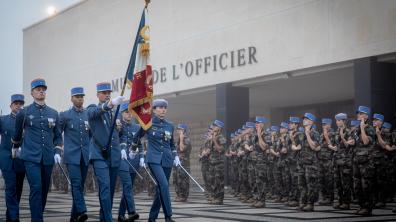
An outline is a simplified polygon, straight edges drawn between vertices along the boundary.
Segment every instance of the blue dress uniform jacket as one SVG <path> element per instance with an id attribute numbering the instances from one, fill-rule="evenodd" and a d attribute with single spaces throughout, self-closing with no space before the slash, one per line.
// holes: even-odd
<path id="1" fill-rule="evenodd" d="M 116 182 L 117 177 L 121 160 L 121 156 L 119 142 L 119 132 L 115 129 L 114 129 L 111 140 L 110 147 L 106 147 L 109 139 L 112 124 L 113 116 L 107 102 L 96 105 L 91 105 L 87 107 L 89 124 L 91 128 L 92 136 L 89 147 L 89 158 L 93 165 L 99 188 L 100 212 L 100 221 L 108 222 L 112 222 L 112 208 Z M 103 149 L 106 153 L 106 160 L 103 154 Z"/>
<path id="2" fill-rule="evenodd" d="M 21 142 L 23 136 L 23 140 L 21 150 L 21 157 L 24 161 L 26 173 L 30 188 L 29 203 L 31 214 L 31 222 L 40 222 L 44 221 L 43 214 L 46 204 L 47 196 L 50 186 L 51 175 L 54 162 L 54 153 L 61 153 L 62 140 L 62 136 L 59 129 L 59 119 L 58 112 L 46 105 L 40 105 L 34 102 L 19 112 L 16 117 L 15 133 L 12 139 L 18 146 Z"/>
<path id="3" fill-rule="evenodd" d="M 1 137 L 0 152 L 0 169 L 2 170 L 3 176 L 5 183 L 5 200 L 7 208 L 6 213 L 6 221 L 11 221 L 19 219 L 19 205 L 23 188 L 23 183 L 25 175 L 25 171 L 23 161 L 18 158 L 16 159 L 12 159 L 12 155 L 11 148 L 12 150 L 11 138 L 15 131 L 15 123 L 16 115 L 12 113 L 5 116 L 0 117 L 0 133 Z"/>
<path id="4" fill-rule="evenodd" d="M 10 115 L 2 116 L 0 118 L 0 133 L 1 137 L 0 152 L 0 169 L 3 170 L 13 170 L 21 172 L 25 171 L 24 170 L 23 160 L 17 159 L 12 160 L 12 153 L 11 151 L 12 147 L 11 138 L 13 135 L 15 131 L 15 125 L 16 115 L 14 114 L 8 114 Z"/>
<path id="5" fill-rule="evenodd" d="M 124 216 L 126 210 L 130 214 L 135 213 L 135 206 L 133 190 L 134 180 L 136 176 L 136 172 L 129 165 L 126 160 L 121 160 L 119 171 L 119 175 L 122 185 L 123 190 L 118 213 L 119 216 Z M 141 144 L 139 144 L 139 155 L 137 155 L 132 159 L 128 156 L 134 147 L 132 147 L 133 138 L 139 130 L 140 126 L 136 124 L 132 123 L 128 123 L 122 120 L 122 127 L 120 133 L 120 138 L 121 142 L 120 147 L 126 151 L 128 160 L 137 171 L 139 168 L 139 159 L 144 156 L 144 152 L 142 148 Z M 133 150 L 135 152 L 138 150 Z"/>
<path id="6" fill-rule="evenodd" d="M 146 155 L 146 162 L 149 163 L 159 164 L 165 167 L 172 167 L 174 159 L 177 153 L 174 143 L 173 137 L 174 127 L 172 123 L 164 119 L 161 119 L 156 116 L 153 116 L 152 121 L 152 125 L 146 132 L 141 128 L 138 133 L 136 138 L 134 142 L 135 142 L 146 134 L 148 142 L 148 149 Z"/>
<path id="7" fill-rule="evenodd" d="M 36 163 L 43 163 L 43 165 L 54 165 L 54 153 L 61 153 L 62 140 L 62 136 L 58 127 L 59 123 L 59 119 L 58 112 L 46 105 L 40 105 L 34 102 L 32 104 L 26 107 L 19 112 L 16 117 L 15 132 L 12 140 L 20 144 L 23 135 L 21 154 L 21 159 Z"/>
<path id="8" fill-rule="evenodd" d="M 89 147 L 89 160 L 105 160 L 102 154 L 102 149 L 110 149 L 110 156 L 109 154 L 110 162 L 112 167 L 119 167 L 121 158 L 119 142 L 119 136 L 117 131 L 115 128 L 112 137 L 112 141 L 109 148 L 104 147 L 107 145 L 112 123 L 113 117 L 110 113 L 111 109 L 107 107 L 108 102 L 104 103 L 101 103 L 97 105 L 93 104 L 88 106 L 87 109 L 89 126 L 91 127 L 92 136 Z"/>
<path id="9" fill-rule="evenodd" d="M 62 133 L 64 131 L 64 162 L 67 166 L 71 182 L 73 201 L 71 216 L 72 219 L 77 220 L 78 216 L 86 212 L 86 206 L 84 196 L 84 185 L 87 175 L 89 160 L 89 151 L 90 133 L 87 110 L 73 107 L 71 109 L 60 113 L 60 121 L 59 127 Z"/>
<path id="10" fill-rule="evenodd" d="M 137 171 L 139 168 L 139 159 L 144 156 L 144 151 L 140 143 L 139 148 L 139 155 L 136 155 L 134 159 L 130 159 L 129 154 L 131 152 L 130 148 L 132 148 L 133 139 L 134 137 L 140 129 L 140 125 L 132 123 L 128 123 L 124 121 L 122 121 L 122 127 L 120 133 L 120 142 L 121 140 L 120 148 L 125 150 L 129 161 Z M 130 173 L 135 173 L 135 172 L 129 165 L 126 161 L 121 161 L 120 167 L 119 170 L 122 171 L 130 171 Z"/>
<path id="11" fill-rule="evenodd" d="M 165 218 L 172 217 L 172 211 L 169 190 L 169 179 L 171 172 L 174 158 L 177 154 L 174 143 L 173 134 L 174 128 L 173 124 L 164 119 L 161 119 L 156 116 L 152 116 L 152 126 L 146 131 L 140 129 L 137 136 L 133 139 L 136 144 L 138 138 L 141 138 L 145 133 L 148 141 L 148 147 L 146 155 L 147 162 L 153 176 L 157 182 L 156 192 L 153 203 L 150 210 L 149 219 L 157 219 L 161 206 L 162 206 Z"/>
<path id="12" fill-rule="evenodd" d="M 64 132 L 64 164 L 71 164 L 80 165 L 81 157 L 87 167 L 89 163 L 89 150 L 90 134 L 90 130 L 88 120 L 88 114 L 86 109 L 79 110 L 75 107 L 73 107 L 66 111 L 60 113 L 60 117 L 59 126 L 61 132 Z"/>

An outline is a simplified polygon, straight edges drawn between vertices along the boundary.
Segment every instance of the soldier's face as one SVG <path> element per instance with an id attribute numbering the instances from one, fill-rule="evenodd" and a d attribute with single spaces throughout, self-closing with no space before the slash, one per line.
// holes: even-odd
<path id="1" fill-rule="evenodd" d="M 129 122 L 132 120 L 132 116 L 128 111 L 124 111 L 123 113 L 122 111 L 122 117 L 124 121 Z"/>
<path id="2" fill-rule="evenodd" d="M 33 89 L 32 89 L 31 93 L 32 97 L 36 100 L 45 100 L 46 94 L 46 88 L 42 86 L 38 86 L 40 87 L 37 87 Z"/>
<path id="3" fill-rule="evenodd" d="M 178 136 L 179 135 L 184 135 L 184 130 L 182 129 L 177 129 Z"/>
<path id="4" fill-rule="evenodd" d="M 322 129 L 326 129 L 326 130 L 330 129 L 330 125 L 328 124 L 322 124 Z"/>
<path id="5" fill-rule="evenodd" d="M 263 123 L 256 123 L 256 129 L 260 129 L 258 128 L 263 129 L 264 125 Z"/>
<path id="6" fill-rule="evenodd" d="M 25 103 L 20 101 L 16 101 L 10 105 L 11 111 L 11 112 L 16 113 L 20 111 L 18 110 L 21 110 L 24 104 Z"/>
<path id="7" fill-rule="evenodd" d="M 357 116 L 357 120 L 364 121 L 366 121 L 368 119 L 368 115 L 365 113 L 358 113 Z"/>
<path id="8" fill-rule="evenodd" d="M 102 103 L 107 101 L 109 100 L 111 95 L 111 91 L 101 91 L 103 92 L 98 92 L 97 94 L 97 98 L 98 98 L 101 103 L 102 101 Z"/>
<path id="9" fill-rule="evenodd" d="M 303 126 L 309 126 L 313 125 L 313 121 L 309 120 L 311 119 L 305 118 L 303 120 Z"/>
<path id="10" fill-rule="evenodd" d="M 167 107 L 156 107 L 154 110 L 155 115 L 156 115 L 160 118 L 164 118 L 166 114 L 167 110 Z"/>
<path id="11" fill-rule="evenodd" d="M 288 129 L 286 128 L 281 128 L 280 131 L 280 133 L 284 134 L 288 132 Z"/>
<path id="12" fill-rule="evenodd" d="M 343 128 L 345 126 L 345 122 L 342 120 L 336 120 L 336 124 L 338 128 Z"/>
<path id="13" fill-rule="evenodd" d="M 381 128 L 383 123 L 381 120 L 375 119 L 373 121 L 373 125 L 374 127 L 378 127 Z"/>
<path id="14" fill-rule="evenodd" d="M 74 106 L 78 107 L 82 107 L 84 102 L 84 96 L 80 95 L 75 95 L 77 96 L 72 96 L 71 98 L 71 102 L 72 102 Z"/>
<path id="15" fill-rule="evenodd" d="M 292 130 L 296 130 L 298 126 L 298 124 L 296 123 L 289 123 L 289 128 Z"/>

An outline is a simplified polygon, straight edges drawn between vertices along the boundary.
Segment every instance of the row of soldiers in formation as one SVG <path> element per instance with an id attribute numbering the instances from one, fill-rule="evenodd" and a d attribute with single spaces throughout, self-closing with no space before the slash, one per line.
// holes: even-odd
<path id="1" fill-rule="evenodd" d="M 224 159 L 228 159 L 230 163 L 230 177 L 232 193 L 244 203 L 250 203 L 252 207 L 260 208 L 265 206 L 266 198 L 303 211 L 314 211 L 314 203 L 326 205 L 332 204 L 335 209 L 349 209 L 354 200 L 359 206 L 355 214 L 366 216 L 372 215 L 372 208 L 383 208 L 387 202 L 393 201 L 396 183 L 396 130 L 392 132 L 390 123 L 384 121 L 384 115 L 375 113 L 370 123 L 370 108 L 365 106 L 359 106 L 357 110 L 357 119 L 351 121 L 349 126 L 347 114 L 343 113 L 335 114 L 336 130 L 332 129 L 332 119 L 325 118 L 321 120 L 321 134 L 314 123 L 318 120 L 312 113 L 305 113 L 302 119 L 295 117 L 290 117 L 288 122 L 283 122 L 278 126 L 265 127 L 267 119 L 263 117 L 256 117 L 255 123 L 247 122 L 242 128 L 231 134 L 231 143 L 227 150 L 220 150 L 216 148 L 215 141 L 224 141 L 223 137 L 218 134 L 219 126 L 215 125 L 210 126 L 207 134 L 207 138 L 201 150 L 202 173 L 208 194 L 208 202 L 214 204 L 222 204 L 224 193 Z"/>
<path id="2" fill-rule="evenodd" d="M 190 179 L 187 174 L 183 172 L 180 168 L 174 167 L 172 172 L 173 184 L 176 196 L 174 199 L 175 202 L 186 202 L 189 196 Z M 176 143 L 181 163 L 186 170 L 190 173 L 190 156 L 192 148 L 190 138 L 188 134 L 188 126 L 185 124 L 180 124 L 179 127 L 183 127 L 184 130 L 179 132 L 180 136 Z M 141 179 L 135 177 L 134 181 L 133 192 L 135 194 L 146 192 L 149 197 L 154 198 L 155 194 L 155 185 L 151 179 L 150 181 L 149 175 L 145 173 L 143 169 L 139 168 L 137 170 L 143 178 Z M 72 190 L 60 167 L 56 165 L 53 170 L 51 182 L 51 191 L 57 191 L 65 193 L 69 193 Z M 84 187 L 84 193 L 92 193 L 98 191 L 98 185 L 95 178 L 93 167 L 90 165 L 88 169 Z M 118 177 L 115 189 L 117 192 L 122 190 L 122 183 Z M 147 141 L 143 141 L 143 148 L 147 151 Z M 62 166 L 66 168 L 66 164 L 62 163 Z"/>
<path id="3" fill-rule="evenodd" d="M 88 217 L 84 196 L 85 184 L 89 167 L 92 166 L 95 177 L 99 195 L 100 211 L 100 221 L 108 222 L 112 221 L 113 200 L 117 178 L 119 178 L 122 189 L 121 200 L 118 211 L 118 221 L 135 221 L 140 215 L 136 212 L 133 191 L 134 183 L 138 170 L 143 170 L 155 184 L 155 193 L 149 215 L 148 221 L 155 221 L 162 207 L 166 222 L 172 222 L 172 211 L 168 183 L 173 166 L 180 167 L 180 159 L 184 162 L 185 168 L 189 169 L 187 158 L 191 150 L 191 145 L 186 124 L 180 124 L 176 127 L 165 118 L 168 104 L 166 100 L 160 99 L 152 101 L 152 124 L 145 129 L 134 122 L 130 112 L 123 96 L 110 97 L 112 91 L 110 83 L 100 83 L 96 85 L 99 104 L 90 104 L 87 108 L 83 107 L 85 94 L 82 87 L 75 87 L 71 89 L 71 101 L 73 105 L 70 109 L 60 113 L 45 104 L 47 86 L 44 79 L 36 79 L 31 82 L 31 92 L 34 102 L 23 108 L 25 102 L 23 94 L 15 94 L 11 96 L 11 114 L 0 117 L 0 132 L 1 136 L 0 153 L 0 167 L 5 183 L 6 221 L 19 222 L 19 205 L 23 188 L 23 183 L 26 175 L 30 188 L 29 203 L 32 222 L 40 222 L 44 221 L 43 213 L 45 209 L 48 193 L 50 189 L 53 167 L 61 171 L 63 176 L 69 175 L 73 200 L 71 208 L 70 221 L 86 221 Z M 174 177 L 177 182 L 183 183 L 186 176 L 177 169 Z M 184 200 L 188 194 L 185 189 L 178 189 L 178 199 Z M 114 115 L 113 108 L 120 106 L 121 116 Z M 110 134 L 114 122 L 117 122 L 114 133 Z M 178 132 L 178 137 L 174 137 L 174 131 Z M 67 166 L 64 171 L 62 166 Z"/>

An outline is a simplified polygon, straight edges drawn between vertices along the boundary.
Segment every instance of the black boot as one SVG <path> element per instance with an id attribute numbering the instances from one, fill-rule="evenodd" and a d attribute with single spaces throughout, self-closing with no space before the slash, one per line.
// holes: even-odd
<path id="1" fill-rule="evenodd" d="M 139 219 L 139 214 L 135 213 L 132 213 L 128 214 L 128 219 L 124 221 L 130 222 L 134 222 L 135 220 Z"/>
<path id="2" fill-rule="evenodd" d="M 166 217 L 165 220 L 165 222 L 176 222 L 170 217 Z"/>
<path id="3" fill-rule="evenodd" d="M 80 214 L 77 218 L 77 222 L 84 222 L 88 219 L 88 215 L 85 213 Z"/>
<path id="4" fill-rule="evenodd" d="M 118 221 L 119 222 L 123 222 L 127 221 L 125 217 L 126 216 L 120 215 L 119 214 L 117 222 Z"/>

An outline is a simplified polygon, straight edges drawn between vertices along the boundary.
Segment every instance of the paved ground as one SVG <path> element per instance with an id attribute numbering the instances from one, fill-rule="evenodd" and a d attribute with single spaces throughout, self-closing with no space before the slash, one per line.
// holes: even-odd
<path id="1" fill-rule="evenodd" d="M 334 210 L 333 208 L 324 206 L 316 206 L 316 212 L 310 213 L 300 212 L 283 206 L 282 204 L 273 203 L 269 202 L 266 208 L 260 209 L 254 209 L 245 204 L 241 203 L 229 195 L 226 195 L 224 205 L 218 206 L 207 204 L 203 195 L 197 192 L 193 192 L 187 203 L 181 203 L 173 202 L 174 218 L 177 221 L 186 221 L 190 222 L 199 221 L 214 221 L 218 222 L 225 221 L 338 221 L 396 221 L 396 214 L 392 213 L 391 208 L 396 206 L 395 203 L 388 205 L 386 209 L 378 210 L 374 210 L 374 217 L 360 217 L 353 214 L 353 210 Z M 71 203 L 71 195 L 57 192 L 52 192 L 49 196 L 45 214 L 45 221 L 52 222 L 58 221 L 61 222 L 68 222 Z M 136 196 L 137 210 L 141 217 L 140 221 L 146 221 L 148 217 L 148 213 L 151 203 L 151 199 L 147 197 L 147 193 L 142 193 Z M 95 193 L 87 194 L 86 199 L 88 207 L 89 221 L 98 221 L 99 202 Z M 28 201 L 28 193 L 25 192 L 21 206 L 21 221 L 30 221 L 30 215 Z M 0 222 L 5 221 L 4 217 L 5 213 L 4 191 L 0 190 Z M 117 193 L 113 213 L 116 218 L 120 193 Z M 160 215 L 159 221 L 163 221 L 163 215 Z"/>

